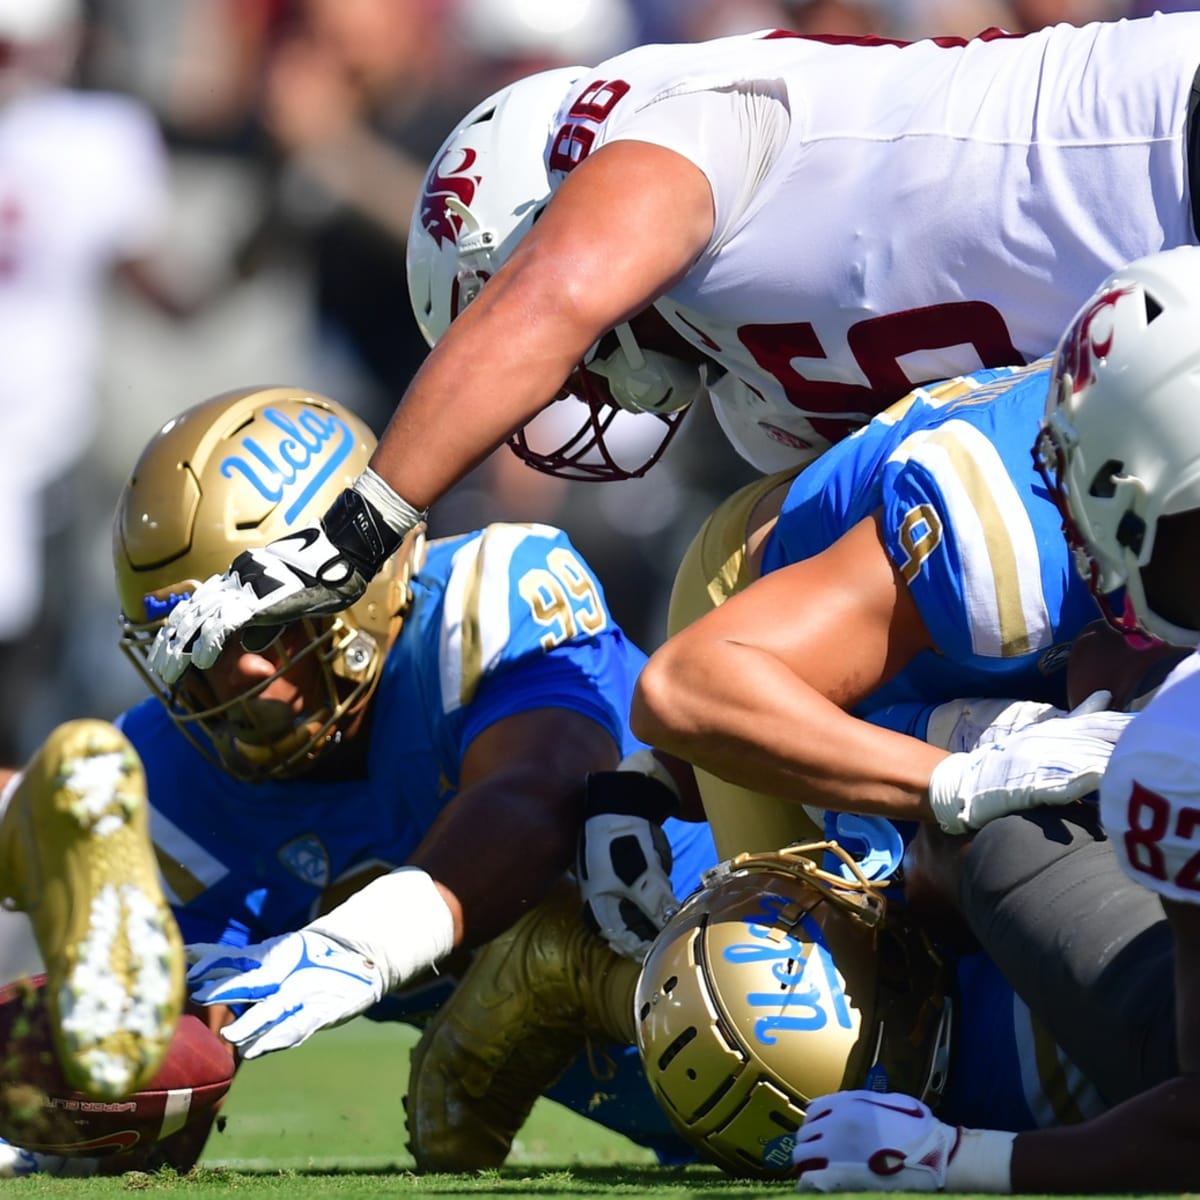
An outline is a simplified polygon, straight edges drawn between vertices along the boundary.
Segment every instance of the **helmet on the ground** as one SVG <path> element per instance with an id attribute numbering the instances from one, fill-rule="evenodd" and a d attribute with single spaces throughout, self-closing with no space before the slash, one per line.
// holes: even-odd
<path id="1" fill-rule="evenodd" d="M 225 570 L 237 555 L 317 520 L 366 466 L 376 441 L 360 418 L 328 398 L 291 387 L 238 389 L 206 400 L 169 421 L 146 445 L 120 495 L 114 520 L 113 554 L 121 616 L 121 647 L 181 730 L 201 751 L 241 779 L 286 778 L 310 768 L 312 760 L 351 726 L 374 690 L 410 598 L 408 579 L 419 560 L 422 536 L 418 530 L 372 580 L 363 598 L 337 616 L 306 619 L 275 644 L 276 672 L 232 700 L 218 702 L 200 671 L 188 670 L 176 685 L 165 686 L 145 663 L 155 636 L 174 606 L 206 578 Z M 284 729 L 256 730 L 252 710 L 245 706 L 278 676 L 311 655 L 319 665 L 320 695 Z"/>
<path id="2" fill-rule="evenodd" d="M 1044 420 L 1033 453 L 1059 507 L 1080 573 L 1089 580 L 1105 615 L 1122 632 L 1140 631 L 1181 646 L 1200 643 L 1200 629 L 1184 629 L 1153 610 L 1145 592 L 1142 571 L 1152 557 L 1161 519 L 1200 507 L 1200 247 L 1189 246 L 1149 255 L 1110 275 L 1075 317 L 1056 349 Z M 1112 596 L 1124 587 L 1127 604 L 1122 612 Z"/>
<path id="3" fill-rule="evenodd" d="M 943 965 L 922 934 L 889 911 L 881 885 L 870 883 L 835 842 L 798 845 L 777 853 L 743 855 L 713 870 L 661 932 L 645 961 L 636 992 L 637 1037 L 647 1079 L 669 1118 L 702 1156 L 738 1176 L 788 1178 L 795 1135 L 813 1096 L 854 1088 L 908 1092 L 935 1104 L 944 1084 L 949 1055 L 951 1004 L 946 996 Z M 846 870 L 837 875 L 817 865 L 827 853 L 842 861 Z"/>
<path id="4" fill-rule="evenodd" d="M 508 85 L 476 106 L 447 138 L 427 171 L 411 222 L 407 248 L 407 274 L 411 304 L 421 332 L 432 347 L 507 260 L 550 200 L 549 146 L 556 133 L 555 120 L 571 88 L 589 69 L 578 65 L 539 72 Z M 588 352 L 572 393 L 556 403 L 534 436 L 526 426 L 509 441 L 520 458 L 543 472 L 570 478 L 605 480 L 641 475 L 662 455 L 687 406 L 704 390 L 700 369 L 639 345 L 627 322 Z M 640 446 L 632 462 L 604 441 L 623 412 L 652 413 L 662 427 L 648 450 Z M 559 424 L 564 405 L 579 409 Z"/>

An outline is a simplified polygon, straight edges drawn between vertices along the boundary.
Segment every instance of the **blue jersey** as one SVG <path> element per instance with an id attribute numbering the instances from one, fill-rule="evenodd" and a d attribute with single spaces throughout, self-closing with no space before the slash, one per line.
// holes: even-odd
<path id="1" fill-rule="evenodd" d="M 143 760 L 148 780 L 152 832 L 164 880 L 185 940 L 245 944 L 300 928 L 321 909 L 327 889 L 404 863 L 445 806 L 457 795 L 462 758 L 475 737 L 498 720 L 532 709 L 558 706 L 580 713 L 608 730 L 624 756 L 642 745 L 628 732 L 629 699 L 646 656 L 626 638 L 609 613 L 601 585 L 562 531 L 547 526 L 495 524 L 473 534 L 434 541 L 413 584 L 413 599 L 373 696 L 366 775 L 343 781 L 238 782 L 182 737 L 159 702 L 152 698 L 125 714 L 119 722 Z M 585 1060 L 575 1065 L 553 1093 L 561 1103 L 658 1151 L 665 1162 L 689 1156 L 654 1101 L 637 1061 L 614 1047 L 621 1069 L 600 1096 Z M 671 879 L 685 893 L 716 855 L 708 826 L 672 820 L 665 825 L 676 855 Z M 456 981 L 443 974 L 386 998 L 366 1015 L 374 1019 L 420 1022 L 448 996 Z"/>
<path id="2" fill-rule="evenodd" d="M 936 704 L 958 697 L 997 696 L 1065 703 L 1065 662 L 1072 638 L 1099 614 L 1087 586 L 1076 573 L 1061 527 L 1061 517 L 1035 469 L 1031 451 L 1045 406 L 1050 364 L 1045 360 L 1027 367 L 983 371 L 915 392 L 838 445 L 795 478 L 763 555 L 764 574 L 823 552 L 859 522 L 879 512 L 884 547 L 918 607 L 937 649 L 923 654 L 854 709 L 857 715 L 924 738 L 929 713 Z M 1093 1116 L 1103 1108 L 1100 1098 L 1068 1062 L 988 957 L 975 953 L 956 962 L 956 1023 L 950 1078 L 938 1114 L 949 1122 L 1019 1131 Z M 826 829 L 858 854 L 854 832 L 889 823 L 830 812 Z M 899 841 L 882 855 L 895 867 L 901 852 Z M 877 837 L 863 842 L 883 854 Z M 907 835 L 915 827 L 899 822 L 896 829 Z"/>
<path id="3" fill-rule="evenodd" d="M 414 584 L 414 598 L 373 697 L 366 774 L 347 780 L 238 781 L 203 756 L 179 733 L 158 701 L 151 699 L 125 714 L 119 722 L 146 765 L 153 835 L 165 882 L 186 941 L 254 942 L 301 927 L 319 911 L 325 890 L 368 869 L 403 865 L 443 808 L 457 795 L 463 753 L 478 734 L 499 719 L 536 708 L 561 707 L 581 713 L 606 729 L 624 754 L 639 746 L 626 727 L 631 692 L 645 658 L 613 622 L 597 579 L 562 532 L 545 525 L 496 525 L 468 535 L 433 542 Z"/>
<path id="4" fill-rule="evenodd" d="M 764 551 L 764 573 L 818 554 L 872 513 L 880 513 L 885 548 L 916 603 L 937 649 L 923 653 L 855 710 L 861 717 L 890 704 L 918 705 L 966 696 L 1008 696 L 1065 705 L 1065 662 L 1070 643 L 1081 627 L 1099 615 L 1093 597 L 1076 572 L 1061 527 L 1061 518 L 1034 467 L 1031 450 L 1045 405 L 1049 366 L 1046 360 L 1024 368 L 986 371 L 918 391 L 824 455 L 795 479 Z M 924 736 L 920 726 L 906 730 Z"/>

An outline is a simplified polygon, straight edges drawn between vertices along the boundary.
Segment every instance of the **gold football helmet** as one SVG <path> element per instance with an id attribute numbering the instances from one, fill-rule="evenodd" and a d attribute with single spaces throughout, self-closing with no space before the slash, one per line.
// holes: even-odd
<path id="1" fill-rule="evenodd" d="M 272 651 L 278 669 L 231 701 L 218 702 L 201 671 L 189 670 L 175 686 L 165 686 L 145 665 L 155 635 L 173 607 L 207 577 L 223 571 L 243 549 L 259 546 L 318 519 L 367 464 L 376 440 L 363 421 L 330 399 L 287 386 L 233 390 L 200 403 L 167 423 L 147 444 L 119 498 L 114 522 L 113 551 L 122 625 L 121 647 L 184 734 L 205 754 L 241 779 L 287 778 L 308 769 L 314 758 L 352 725 L 374 689 L 410 598 L 409 578 L 420 565 L 424 528 L 419 526 L 373 580 L 361 600 L 337 616 L 308 619 L 286 630 Z M 277 716 L 269 730 L 245 703 L 309 655 L 319 663 L 322 694 L 280 728 Z"/>
<path id="2" fill-rule="evenodd" d="M 869 882 L 849 855 L 833 842 L 797 845 L 776 853 L 743 855 L 713 869 L 659 935 L 643 966 L 636 993 L 637 1039 L 647 1077 L 666 1114 L 702 1156 L 736 1175 L 783 1179 L 789 1175 L 794 1137 L 812 1097 L 854 1087 L 907 1092 L 935 1104 L 941 1092 L 949 1056 L 951 1010 L 941 961 L 918 932 L 890 915 L 880 885 Z M 827 851 L 846 864 L 848 879 L 815 865 Z"/>

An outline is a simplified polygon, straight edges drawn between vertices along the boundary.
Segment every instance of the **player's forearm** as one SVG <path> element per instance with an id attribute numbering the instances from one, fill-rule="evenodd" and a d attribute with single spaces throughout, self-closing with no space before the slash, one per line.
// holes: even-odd
<path id="1" fill-rule="evenodd" d="M 822 807 L 879 814 L 898 819 L 929 819 L 927 788 L 930 770 L 946 753 L 913 738 L 854 718 L 814 690 L 769 654 L 733 642 L 707 647 L 705 655 L 656 655 L 641 675 L 631 714 L 635 735 L 724 779 L 755 790 Z"/>
<path id="2" fill-rule="evenodd" d="M 455 946 L 475 947 L 497 935 L 544 898 L 573 861 L 580 816 L 581 797 L 561 788 L 557 796 L 547 797 L 533 777 L 534 767 L 525 779 L 518 774 L 489 781 L 486 787 L 465 788 L 439 819 L 410 858 L 452 896 L 451 908 L 458 911 Z"/>
<path id="3" fill-rule="evenodd" d="M 1084 1124 L 1022 1134 L 1014 1141 L 1012 1162 L 1012 1192 L 1021 1193 L 1196 1192 L 1200 1187 L 1200 1076 L 1180 1076 L 1126 1102 L 1101 1117 Z"/>
<path id="4" fill-rule="evenodd" d="M 370 463 L 400 495 L 420 509 L 430 506 L 550 402 L 597 335 L 577 330 L 579 320 L 570 311 L 565 301 L 521 280 L 510 284 L 501 272 L 454 322 L 419 370 L 384 431 Z"/>

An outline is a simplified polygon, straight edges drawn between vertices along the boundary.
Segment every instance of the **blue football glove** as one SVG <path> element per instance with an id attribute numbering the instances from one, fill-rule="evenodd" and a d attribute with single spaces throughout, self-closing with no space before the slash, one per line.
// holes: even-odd
<path id="1" fill-rule="evenodd" d="M 382 973 L 371 960 L 325 934 L 305 929 L 240 948 L 210 944 L 192 944 L 186 950 L 193 963 L 186 978 L 192 1000 L 203 1005 L 250 1005 L 245 1013 L 221 1031 L 221 1036 L 238 1048 L 241 1058 L 248 1059 L 300 1045 L 317 1031 L 344 1023 L 377 1003 L 386 990 Z"/>

